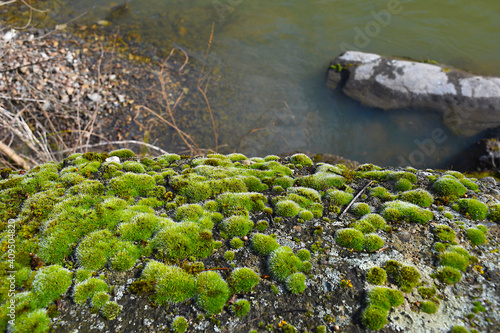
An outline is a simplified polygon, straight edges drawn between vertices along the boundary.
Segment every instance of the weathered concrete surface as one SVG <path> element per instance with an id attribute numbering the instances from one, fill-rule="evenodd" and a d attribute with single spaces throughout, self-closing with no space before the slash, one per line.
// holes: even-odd
<path id="1" fill-rule="evenodd" d="M 442 65 L 426 63 L 391 57 L 384 57 L 379 55 L 354 51 L 348 51 L 338 56 L 331 64 L 328 74 L 327 85 L 334 90 L 340 83 L 343 93 L 367 106 L 385 109 L 414 108 L 421 108 L 437 110 L 442 114 L 444 124 L 457 134 L 467 136 L 472 136 L 486 129 L 500 126 L 500 78 L 477 76 L 467 72 Z"/>

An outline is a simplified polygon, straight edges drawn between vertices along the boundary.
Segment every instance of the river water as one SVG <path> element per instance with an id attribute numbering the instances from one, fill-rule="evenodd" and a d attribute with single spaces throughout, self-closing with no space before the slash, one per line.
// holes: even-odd
<path id="1" fill-rule="evenodd" d="M 404 161 L 418 167 L 448 167 L 450 159 L 477 139 L 456 137 L 442 125 L 438 115 L 431 111 L 415 110 L 397 110 L 388 112 L 364 107 L 337 92 L 329 91 L 325 86 L 326 71 L 330 61 L 345 49 L 355 49 L 387 55 L 410 57 L 417 60 L 433 60 L 469 70 L 480 74 L 500 76 L 500 0 L 464 0 L 375 1 L 371 0 L 291 0 L 285 1 L 249 0 L 130 0 L 129 11 L 121 15 L 109 15 L 109 10 L 120 2 L 86 0 L 64 0 L 76 12 L 90 11 L 86 19 L 96 20 L 108 16 L 113 26 L 120 25 L 124 31 L 139 33 L 143 42 L 151 47 L 174 46 L 183 48 L 193 60 L 202 64 L 213 23 L 214 31 L 206 72 L 212 74 L 213 83 L 209 88 L 209 98 L 220 127 L 220 140 L 227 151 L 237 150 L 252 157 L 299 150 L 340 155 L 350 159 L 382 165 L 398 165 Z M 442 128 L 447 136 L 444 142 L 432 143 L 432 130 Z"/>

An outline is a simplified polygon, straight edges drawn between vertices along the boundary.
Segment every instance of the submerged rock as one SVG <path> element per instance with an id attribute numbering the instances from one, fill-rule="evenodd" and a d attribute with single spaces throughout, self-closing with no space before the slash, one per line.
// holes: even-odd
<path id="1" fill-rule="evenodd" d="M 443 123 L 458 135 L 469 136 L 475 135 L 484 130 L 500 126 L 500 78 L 480 76 L 474 75 L 462 70 L 435 63 L 424 63 L 411 60 L 393 57 L 385 57 L 375 54 L 352 51 L 347 51 L 338 56 L 331 64 L 328 74 L 327 86 L 333 89 L 340 85 L 345 94 L 367 106 L 385 109 L 420 108 L 436 110 L 442 114 Z"/>

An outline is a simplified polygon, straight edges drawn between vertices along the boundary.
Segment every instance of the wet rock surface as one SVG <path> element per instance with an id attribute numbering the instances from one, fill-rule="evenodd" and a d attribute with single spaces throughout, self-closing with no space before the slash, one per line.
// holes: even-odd
<path id="1" fill-rule="evenodd" d="M 332 63 L 328 73 L 327 86 L 334 90 L 339 84 L 345 94 L 367 106 L 385 109 L 420 108 L 436 110 L 442 115 L 443 123 L 458 135 L 471 136 L 479 133 L 484 130 L 500 126 L 500 78 L 479 76 L 457 69 L 433 63 L 425 63 L 393 57 L 384 57 L 379 55 L 354 51 L 347 51 L 336 58 Z"/>

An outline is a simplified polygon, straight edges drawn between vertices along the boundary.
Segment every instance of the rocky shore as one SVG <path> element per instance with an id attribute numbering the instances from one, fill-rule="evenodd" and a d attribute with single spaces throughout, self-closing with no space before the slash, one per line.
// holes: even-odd
<path id="1" fill-rule="evenodd" d="M 313 163 L 305 154 L 248 158 L 242 154 L 216 155 L 194 158 L 166 154 L 153 159 L 137 157 L 131 150 L 118 150 L 105 154 L 97 153 L 75 154 L 61 161 L 40 165 L 26 173 L 2 169 L 0 184 L 1 247 L 14 250 L 2 253 L 0 329 L 18 332 L 246 332 L 363 332 L 373 330 L 388 332 L 495 332 L 500 331 L 500 257 L 499 253 L 500 191 L 494 181 L 471 179 L 456 171 L 381 168 L 370 164 L 354 167 L 338 164 Z M 9 252 L 15 257 L 15 263 L 9 261 Z"/>

